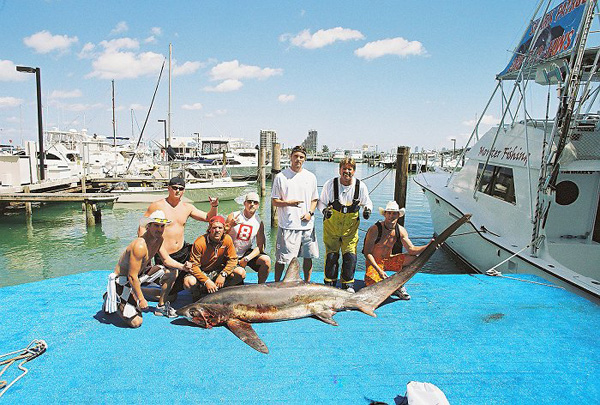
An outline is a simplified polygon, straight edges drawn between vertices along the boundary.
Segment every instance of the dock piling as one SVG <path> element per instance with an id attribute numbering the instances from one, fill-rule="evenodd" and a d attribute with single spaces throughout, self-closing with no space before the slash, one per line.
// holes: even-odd
<path id="1" fill-rule="evenodd" d="M 32 216 L 32 209 L 31 202 L 25 202 L 25 210 L 26 218 L 31 218 Z M 23 189 L 23 193 L 30 193 L 30 187 L 28 186 L 24 186 Z"/>
<path id="2" fill-rule="evenodd" d="M 266 162 L 266 149 L 264 146 L 259 149 L 259 162 L 258 166 L 259 174 L 260 196 L 263 197 L 266 195 L 266 168 L 265 170 Z"/>
<path id="3" fill-rule="evenodd" d="M 399 146 L 397 149 L 396 168 L 394 196 L 394 200 L 398 203 L 399 207 L 401 208 L 406 206 L 406 195 L 407 191 L 409 162 L 410 147 L 404 146 Z M 399 218 L 398 223 L 403 226 L 405 216 Z"/>
<path id="4" fill-rule="evenodd" d="M 281 171 L 280 157 L 281 159 L 281 147 L 280 143 L 273 143 L 272 152 L 272 162 L 271 177 L 273 181 L 276 175 Z M 271 200 L 271 227 L 278 227 L 277 207 L 272 204 L 272 198 Z"/>

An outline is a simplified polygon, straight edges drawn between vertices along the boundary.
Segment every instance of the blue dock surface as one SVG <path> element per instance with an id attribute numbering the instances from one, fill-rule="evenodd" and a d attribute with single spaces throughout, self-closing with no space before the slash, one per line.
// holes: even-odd
<path id="1" fill-rule="evenodd" d="M 338 328 L 311 318 L 275 323 L 253 324 L 254 328 L 271 352 L 265 355 L 251 349 L 222 326 L 207 330 L 192 325 L 182 318 L 170 319 L 145 313 L 143 326 L 136 330 L 125 328 L 117 315 L 105 315 L 100 309 L 108 271 L 95 271 L 0 289 L 0 355 L 23 348 L 35 339 L 44 339 L 49 346 L 46 352 L 25 365 L 30 371 L 0 398 L 0 402 L 25 404 L 54 403 L 319 403 L 366 404 L 373 400 L 394 404 L 394 398 L 405 393 L 408 381 L 430 382 L 442 389 L 451 404 L 583 404 L 600 403 L 600 307 L 582 298 L 557 288 L 482 275 L 443 275 L 417 274 L 407 285 L 412 301 L 389 300 L 376 311 L 377 319 L 356 311 L 337 313 Z M 9 380 L 20 373 L 14 364 L 0 379 Z M 322 282 L 323 273 L 313 273 L 314 281 Z M 544 281 L 533 276 L 519 275 L 522 279 Z M 247 282 L 256 282 L 256 274 L 249 274 Z"/>

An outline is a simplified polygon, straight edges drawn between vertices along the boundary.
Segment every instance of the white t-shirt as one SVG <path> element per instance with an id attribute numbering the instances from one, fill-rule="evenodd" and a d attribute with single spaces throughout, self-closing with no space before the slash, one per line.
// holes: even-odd
<path id="1" fill-rule="evenodd" d="M 256 212 L 251 218 L 247 218 L 244 214 L 244 210 L 243 209 L 235 213 L 233 217 L 236 222 L 236 225 L 230 229 L 229 234 L 233 240 L 234 247 L 239 258 L 250 249 L 256 246 L 256 236 L 259 230 L 261 221 L 259 216 Z"/>
<path id="2" fill-rule="evenodd" d="M 348 186 L 344 186 L 338 179 L 339 200 L 342 205 L 351 205 L 354 197 L 356 178 L 353 178 L 351 184 Z M 328 204 L 334 201 L 334 194 L 333 179 L 329 179 L 324 185 L 321 194 L 318 205 L 318 209 L 321 211 L 328 206 Z M 373 208 L 373 204 L 369 196 L 369 192 L 365 183 L 361 180 L 359 188 L 359 196 L 360 206 L 365 207 L 372 211 Z"/>
<path id="3" fill-rule="evenodd" d="M 282 172 L 278 173 L 273 182 L 271 197 L 283 200 L 298 200 L 302 201 L 298 207 L 277 207 L 278 223 L 280 228 L 294 230 L 309 230 L 314 228 L 314 216 L 308 221 L 302 221 L 301 216 L 310 211 L 312 200 L 317 200 L 319 197 L 317 189 L 317 181 L 315 175 L 304 168 L 298 174 L 289 168 L 285 168 Z"/>

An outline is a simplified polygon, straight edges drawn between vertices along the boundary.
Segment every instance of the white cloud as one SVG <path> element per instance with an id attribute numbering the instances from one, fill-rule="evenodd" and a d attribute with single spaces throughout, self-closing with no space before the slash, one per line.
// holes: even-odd
<path id="1" fill-rule="evenodd" d="M 108 41 L 105 40 L 100 42 L 100 45 L 104 47 L 106 52 L 117 52 L 123 50 L 137 50 L 139 47 L 139 40 L 126 37 L 115 39 Z"/>
<path id="2" fill-rule="evenodd" d="M 85 59 L 94 57 L 94 52 L 95 46 L 93 43 L 87 42 L 83 47 L 77 56 L 81 59 Z"/>
<path id="3" fill-rule="evenodd" d="M 156 43 L 156 39 L 155 36 L 150 36 L 145 39 L 144 38 L 144 43 Z"/>
<path id="4" fill-rule="evenodd" d="M 12 97 L 0 97 L 0 108 L 7 108 L 16 107 L 23 103 L 23 100 L 18 98 Z"/>
<path id="5" fill-rule="evenodd" d="M 367 43 L 366 45 L 354 51 L 355 55 L 370 60 L 375 59 L 387 55 L 396 55 L 404 58 L 413 55 L 425 55 L 426 51 L 421 42 L 417 41 L 409 41 L 401 37 L 396 37 Z"/>
<path id="6" fill-rule="evenodd" d="M 364 35 L 360 31 L 339 27 L 323 30 L 322 28 L 313 34 L 307 29 L 294 36 L 287 34 L 280 36 L 280 42 L 290 41 L 291 45 L 308 49 L 315 49 L 324 47 L 338 41 L 359 40 L 364 39 Z"/>
<path id="7" fill-rule="evenodd" d="M 151 31 L 154 36 L 161 36 L 162 34 L 162 28 L 158 27 L 153 27 L 152 26 Z"/>
<path id="8" fill-rule="evenodd" d="M 500 123 L 500 119 L 495 117 L 492 115 L 484 115 L 481 119 L 481 124 L 487 125 L 490 126 L 496 125 Z M 472 119 L 474 120 L 463 121 L 463 125 L 471 127 L 474 127 L 477 122 L 477 119 Z"/>
<path id="9" fill-rule="evenodd" d="M 173 67 L 173 76 L 178 76 L 190 74 L 195 73 L 199 68 L 203 66 L 203 64 L 199 62 L 195 62 L 187 61 L 185 63 L 180 66 L 180 65 L 175 64 Z"/>
<path id="10" fill-rule="evenodd" d="M 139 104 L 135 103 L 129 106 L 129 110 L 139 111 L 143 111 L 147 109 L 148 108 L 144 105 Z"/>
<path id="11" fill-rule="evenodd" d="M 241 79 L 251 78 L 254 79 L 265 79 L 277 75 L 282 75 L 284 69 L 262 68 L 255 66 L 240 64 L 238 60 L 231 60 L 233 61 L 223 62 L 212 68 L 210 72 L 211 80 L 222 80 L 233 79 L 237 81 Z"/>
<path id="12" fill-rule="evenodd" d="M 290 95 L 282 94 L 278 96 L 278 101 L 282 103 L 287 103 L 295 100 L 296 95 Z"/>
<path id="13" fill-rule="evenodd" d="M 75 98 L 82 97 L 82 92 L 78 89 L 74 89 L 76 90 L 68 91 L 55 90 L 50 94 L 50 98 L 55 99 Z"/>
<path id="14" fill-rule="evenodd" d="M 103 79 L 119 79 L 136 78 L 142 76 L 149 76 L 156 75 L 160 70 L 164 59 L 163 55 L 158 54 L 151 52 L 136 54 L 132 52 L 105 52 L 92 62 L 93 71 L 85 77 L 97 77 Z"/>
<path id="15" fill-rule="evenodd" d="M 25 45 L 33 49 L 36 53 L 45 54 L 55 51 L 64 52 L 68 51 L 71 46 L 79 41 L 77 37 L 69 37 L 66 35 L 53 35 L 48 31 L 44 30 L 23 39 Z"/>
<path id="16" fill-rule="evenodd" d="M 233 79 L 227 79 L 222 82 L 216 86 L 212 87 L 204 87 L 203 91 L 212 92 L 229 92 L 238 90 L 244 85 L 241 81 Z"/>
<path id="17" fill-rule="evenodd" d="M 205 117 L 210 118 L 212 118 L 216 116 L 221 116 L 226 114 L 228 110 L 224 109 L 220 109 L 213 112 L 209 113 L 206 114 Z"/>
<path id="18" fill-rule="evenodd" d="M 201 110 L 203 107 L 204 106 L 200 103 L 196 103 L 192 104 L 183 104 L 181 108 L 185 110 Z"/>
<path id="19" fill-rule="evenodd" d="M 0 81 L 26 81 L 29 75 L 16 70 L 16 65 L 12 61 L 8 60 L 0 60 Z"/>
<path id="20" fill-rule="evenodd" d="M 111 30 L 110 35 L 115 35 L 128 31 L 129 28 L 126 22 L 124 21 L 120 21 L 122 22 L 117 23 L 117 25 Z"/>

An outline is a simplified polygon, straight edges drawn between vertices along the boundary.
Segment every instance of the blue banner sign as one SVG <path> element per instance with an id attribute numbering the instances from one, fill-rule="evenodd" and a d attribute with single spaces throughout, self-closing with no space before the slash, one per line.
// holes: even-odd
<path id="1" fill-rule="evenodd" d="M 562 56 L 571 51 L 580 28 L 587 0 L 566 0 L 553 9 L 530 24 L 515 51 L 508 65 L 497 77 L 502 78 L 520 70 L 525 60 L 528 67 Z M 532 48 L 531 43 L 539 28 L 539 34 Z"/>

